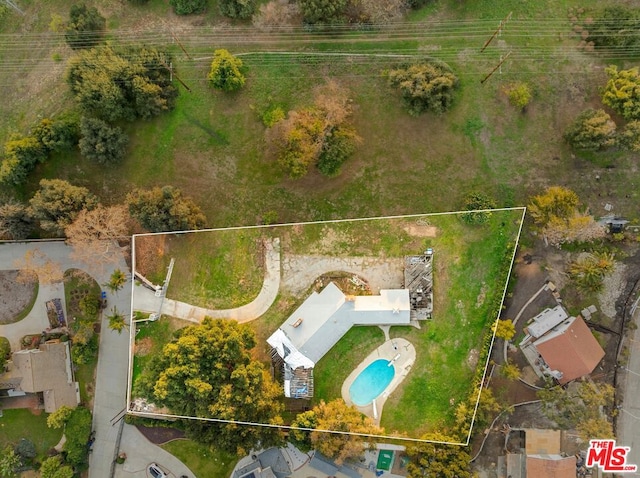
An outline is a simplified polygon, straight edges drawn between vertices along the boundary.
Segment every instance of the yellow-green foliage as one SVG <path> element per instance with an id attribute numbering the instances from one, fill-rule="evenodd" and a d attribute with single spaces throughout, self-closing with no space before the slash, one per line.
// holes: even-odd
<path id="1" fill-rule="evenodd" d="M 238 90 L 244 86 L 246 80 L 242 70 L 243 63 L 242 60 L 234 56 L 227 49 L 219 49 L 214 51 L 214 56 L 208 76 L 209 82 L 214 88 L 229 92 Z"/>
<path id="2" fill-rule="evenodd" d="M 517 108 L 522 110 L 528 105 L 532 98 L 531 90 L 528 84 L 523 82 L 516 82 L 511 85 L 506 89 L 508 98 L 511 105 Z"/>
<path id="3" fill-rule="evenodd" d="M 609 74 L 609 79 L 604 90 L 602 100 L 605 105 L 609 106 L 628 120 L 640 119 L 640 75 L 638 66 L 627 70 L 618 70 L 616 66 L 612 65 L 605 70 Z"/>
<path id="4" fill-rule="evenodd" d="M 576 119 L 567 129 L 564 136 L 565 140 L 574 148 L 584 150 L 599 150 L 616 145 L 617 140 L 616 135 L 616 126 L 609 115 L 603 110 L 587 109 L 579 115 Z"/>

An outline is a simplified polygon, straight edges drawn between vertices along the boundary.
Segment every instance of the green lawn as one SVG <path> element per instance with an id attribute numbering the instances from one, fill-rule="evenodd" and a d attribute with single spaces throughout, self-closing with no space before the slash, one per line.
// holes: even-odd
<path id="1" fill-rule="evenodd" d="M 160 446 L 164 449 L 175 456 L 188 466 L 190 470 L 194 473 L 196 478 L 227 478 L 231 473 L 238 460 L 238 456 L 220 451 L 214 450 L 205 445 L 202 445 L 190 440 L 175 440 Z"/>
<path id="2" fill-rule="evenodd" d="M 94 395 L 95 391 L 95 385 L 94 378 L 97 365 L 98 357 L 96 356 L 90 359 L 88 363 L 76 365 L 75 376 L 76 380 L 79 382 L 80 390 L 81 403 L 88 404 Z"/>
<path id="3" fill-rule="evenodd" d="M 434 248 L 434 311 L 432 320 L 421 323 L 421 330 L 410 327 L 392 327 L 390 336 L 407 338 L 416 348 L 417 360 L 406 379 L 386 401 L 381 423 L 388 433 L 407 432 L 411 436 L 419 436 L 425 432 L 453 425 L 455 404 L 465 400 L 471 391 L 472 381 L 478 367 L 484 367 L 484 363 L 468 365 L 467 360 L 472 349 L 480 352 L 485 334 L 490 333 L 490 325 L 495 319 L 495 300 L 501 298 L 507 279 L 507 267 L 512 259 L 507 246 L 515 244 L 522 210 L 495 212 L 487 225 L 477 228 L 465 226 L 455 215 L 430 216 L 428 221 L 439 229 L 438 237 L 426 239 L 417 251 L 429 246 Z M 352 370 L 383 341 L 382 332 L 376 327 L 356 327 L 345 336 L 319 362 L 314 370 L 316 399 L 328 400 L 340 397 L 342 383 Z M 370 243 L 377 243 L 372 235 Z"/>
<path id="4" fill-rule="evenodd" d="M 48 428 L 46 422 L 47 414 L 43 412 L 39 415 L 32 414 L 30 410 L 22 409 L 11 409 L 7 410 L 3 410 L 3 415 L 0 419 L 0 449 L 4 449 L 6 445 L 16 445 L 22 437 L 34 442 L 39 458 L 43 458 L 47 451 L 58 443 L 62 435 L 62 430 Z"/>
<path id="5" fill-rule="evenodd" d="M 175 235 L 167 239 L 163 260 L 159 262 L 157 272 L 149 274 L 148 278 L 156 283 L 163 283 L 170 258 L 176 259 L 167 293 L 169 298 L 208 308 L 219 309 L 232 308 L 251 302 L 260 292 L 264 278 L 264 259 L 262 239 L 263 231 L 258 230 L 245 229 L 241 231 L 220 231 L 215 234 L 209 234 L 205 237 L 200 234 Z M 145 236 L 139 236 L 136 241 L 145 241 Z"/>

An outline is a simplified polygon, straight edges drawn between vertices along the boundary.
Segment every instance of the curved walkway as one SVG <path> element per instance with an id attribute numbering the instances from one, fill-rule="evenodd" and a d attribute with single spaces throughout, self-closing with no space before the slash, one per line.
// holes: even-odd
<path id="1" fill-rule="evenodd" d="M 195 306 L 187 303 L 165 298 L 162 304 L 162 313 L 175 317 L 199 323 L 206 317 L 234 319 L 241 323 L 250 321 L 259 317 L 269 309 L 277 297 L 279 291 L 281 270 L 280 245 L 279 237 L 265 243 L 265 275 L 262 287 L 258 295 L 252 302 L 236 308 L 216 310 Z M 140 286 L 135 288 L 133 303 L 134 309 L 146 312 L 157 312 L 160 305 L 161 299 L 156 297 L 154 293 L 148 289 Z"/>
<path id="2" fill-rule="evenodd" d="M 524 304 L 516 316 L 512 321 L 512 322 L 515 327 L 520 318 L 529 305 L 543 292 L 549 288 L 548 284 L 546 281 L 541 288 Z M 509 341 L 504 340 L 503 347 L 503 358 L 505 363 L 507 363 L 508 357 L 508 347 Z"/>

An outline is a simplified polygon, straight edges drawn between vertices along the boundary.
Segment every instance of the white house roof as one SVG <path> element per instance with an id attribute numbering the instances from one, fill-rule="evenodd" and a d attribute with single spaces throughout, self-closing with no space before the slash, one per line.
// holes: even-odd
<path id="1" fill-rule="evenodd" d="M 312 293 L 307 299 L 283 324 L 267 341 L 270 344 L 282 341 L 280 333 L 284 334 L 294 348 L 308 358 L 310 362 L 317 363 L 340 339 L 354 325 L 408 325 L 410 321 L 410 308 L 409 291 L 405 289 L 397 290 L 382 290 L 378 296 L 359 296 L 350 301 L 332 281 L 319 293 Z M 274 347 L 283 358 L 278 347 Z"/>
<path id="2" fill-rule="evenodd" d="M 537 339 L 569 317 L 562 305 L 558 305 L 551 309 L 549 307 L 533 318 L 533 323 L 527 326 L 527 333 Z"/>

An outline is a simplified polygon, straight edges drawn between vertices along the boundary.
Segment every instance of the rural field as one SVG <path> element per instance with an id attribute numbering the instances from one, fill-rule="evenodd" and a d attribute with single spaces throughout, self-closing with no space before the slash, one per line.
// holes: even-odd
<path id="1" fill-rule="evenodd" d="M 483 375 L 494 322 L 499 311 L 523 217 L 523 208 L 494 211 L 484 225 L 466 225 L 458 214 L 429 215 L 413 217 L 287 225 L 272 227 L 227 229 L 160 236 L 164 239 L 163 256 L 156 264 L 162 271 L 168 257 L 176 259 L 166 298 L 208 308 L 231 308 L 248 303 L 256 297 L 262 285 L 262 277 L 253 281 L 253 295 L 242 292 L 247 281 L 244 259 L 259 256 L 262 240 L 280 239 L 280 264 L 289 264 L 300 258 L 299 270 L 283 269 L 279 292 L 275 301 L 263 316 L 247 319 L 256 336 L 256 346 L 252 353 L 268 367 L 272 367 L 267 339 L 308 296 L 312 289 L 319 292 L 331 277 L 338 277 L 348 271 L 329 270 L 317 276 L 305 275 L 305 270 L 315 270 L 316 264 L 328 258 L 348 262 L 357 258 L 375 258 L 379 261 L 393 261 L 432 248 L 434 252 L 434 301 L 432 319 L 422 322 L 420 328 L 393 326 L 389 336 L 409 340 L 417 349 L 416 363 L 405 380 L 386 402 L 381 424 L 389 435 L 418 438 L 426 433 L 454 427 L 456 406 L 474 393 L 476 381 Z M 314 370 L 315 393 L 311 405 L 340 398 L 342 384 L 349 374 L 363 359 L 384 342 L 384 335 L 380 327 L 353 327 L 317 364 Z M 180 327 L 180 322 L 174 320 L 164 323 L 143 324 L 136 336 L 136 351 L 143 342 L 152 353 L 134 357 L 134 384 L 153 353 L 159 353 L 170 338 L 169 329 Z M 225 270 L 227 281 L 213 280 L 217 287 L 202 287 L 202 272 L 205 268 L 212 279 Z M 218 261 L 201 270 L 194 262 L 204 251 Z M 136 250 L 144 247 L 145 240 L 157 242 L 158 236 L 136 236 Z M 393 288 L 392 279 L 376 278 L 378 286 Z M 211 294 L 215 292 L 227 302 L 215 301 Z M 291 278 L 297 278 L 295 290 L 288 286 Z M 145 292 L 141 287 L 136 287 L 134 294 Z M 462 439 L 470 432 L 467 426 Z"/>
<path id="2" fill-rule="evenodd" d="M 309 36 L 305 31 L 258 33 L 245 24 L 230 25 L 221 30 L 208 26 L 219 19 L 214 4 L 204 16 L 176 17 L 162 1 L 151 1 L 146 7 L 128 7 L 118 2 L 98 2 L 108 20 L 109 36 L 114 45 L 139 43 L 167 47 L 175 54 L 175 70 L 192 92 L 181 89 L 175 110 L 151 120 L 123 124 L 130 136 L 126 157 L 119 165 L 101 166 L 83 159 L 77 152 L 55 154 L 31 174 L 26 184 L 6 192 L 28 200 L 42 178 L 58 177 L 88 188 L 107 203 L 120 202 L 131 188 L 171 184 L 187 192 L 206 213 L 209 227 L 257 224 L 269 217 L 271 223 L 456 210 L 470 191 L 483 191 L 497 200 L 499 206 L 525 205 L 529 195 L 557 182 L 574 189 L 585 203 L 598 213 L 608 201 L 622 214 L 634 214 L 633 204 L 637 201 L 637 154 L 619 152 L 575 153 L 562 141 L 562 131 L 582 109 L 600 104 L 598 93 L 606 78 L 602 68 L 611 63 L 625 66 L 625 55 L 585 52 L 578 48 L 580 38 L 572 33 L 568 7 L 584 7 L 586 16 L 599 2 L 433 2 L 390 31 Z M 6 36 L 0 50 L 5 61 L 0 136 L 28 131 L 36 119 L 74 106 L 64 81 L 65 63 L 73 54 L 60 34 L 44 34 L 52 14 L 66 15 L 66 2 L 49 1 L 44 4 L 25 2 L 25 19 L 13 14 L 5 18 L 3 32 L 25 35 L 19 41 Z M 270 108 L 280 106 L 284 111 L 309 105 L 315 89 L 331 78 L 348 90 L 353 106 L 353 124 L 362 141 L 337 178 L 328 178 L 313 170 L 303 179 L 291 180 L 277 165 L 260 116 Z M 461 81 L 451 110 L 441 115 L 427 113 L 417 117 L 409 116 L 382 73 L 401 59 L 389 55 L 405 55 L 434 58 L 448 63 Z M 246 87 L 232 94 L 213 91 L 205 78 L 214 49 L 223 47 L 241 56 L 247 69 Z M 529 83 L 534 97 L 524 112 L 510 106 L 503 89 L 516 80 Z M 503 33 L 481 54 L 479 50 L 508 12 L 514 12 Z M 509 51 L 510 57 L 488 81 L 479 83 Z M 192 60 L 176 45 L 169 31 L 174 31 Z"/>

